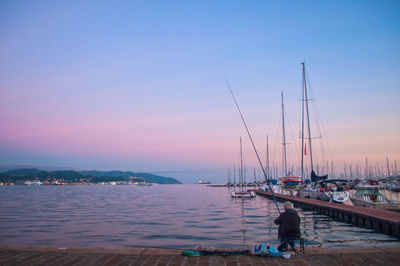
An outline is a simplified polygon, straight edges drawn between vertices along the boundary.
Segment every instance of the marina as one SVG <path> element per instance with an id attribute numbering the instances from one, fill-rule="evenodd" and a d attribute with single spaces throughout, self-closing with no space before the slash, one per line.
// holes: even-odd
<path id="1" fill-rule="evenodd" d="M 332 203 L 319 200 L 298 197 L 280 194 L 275 194 L 276 199 L 282 201 L 290 201 L 294 203 L 294 205 L 305 209 L 319 212 L 339 220 L 351 223 L 361 227 L 370 228 L 375 230 L 395 237 L 400 238 L 400 213 L 378 209 L 355 206 L 343 205 L 345 204 Z M 255 190 L 256 194 L 271 198 L 272 198 L 272 193 L 259 190 Z"/>
<path id="2" fill-rule="evenodd" d="M 0 58 L 0 96 L 0 265 L 196 265 L 400 265 L 400 104 L 400 0 L 365 1 L 19 1 L 0 1 Z"/>

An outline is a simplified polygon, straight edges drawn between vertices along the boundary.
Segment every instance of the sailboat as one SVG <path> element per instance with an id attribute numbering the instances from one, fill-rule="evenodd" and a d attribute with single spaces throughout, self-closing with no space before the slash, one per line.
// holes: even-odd
<path id="1" fill-rule="evenodd" d="M 334 201 L 339 203 L 343 203 L 345 201 L 349 198 L 349 192 L 341 189 L 336 190 L 332 189 L 328 190 L 329 186 L 326 186 L 328 179 L 328 175 L 318 176 L 314 171 L 312 143 L 310 120 L 308 101 L 307 87 L 305 67 L 304 61 L 302 64 L 302 75 L 303 79 L 302 86 L 302 118 L 301 139 L 302 143 L 301 170 L 301 179 L 303 182 L 305 177 L 304 170 L 304 158 L 306 154 L 306 146 L 304 133 L 305 131 L 304 126 L 305 118 L 307 122 L 307 127 L 309 150 L 310 163 L 311 169 L 311 175 L 310 173 L 312 187 L 304 187 L 300 189 L 298 195 L 302 197 L 306 197 L 313 198 L 321 200 L 330 201 Z"/>
<path id="2" fill-rule="evenodd" d="M 287 166 L 286 149 L 286 139 L 285 126 L 284 111 L 283 92 L 281 92 L 282 106 L 282 124 L 283 128 L 282 132 L 283 142 L 283 154 L 284 160 L 283 158 L 284 164 L 284 176 L 279 178 L 278 180 L 279 180 L 283 187 L 283 189 L 291 190 L 298 189 L 302 182 L 301 178 L 296 176 L 292 176 L 288 174 Z"/>
<path id="3" fill-rule="evenodd" d="M 249 191 L 245 190 L 244 185 L 244 179 L 243 164 L 242 145 L 242 140 L 240 136 L 240 157 L 241 163 L 239 171 L 239 179 L 240 187 L 238 192 L 236 189 L 236 187 L 234 187 L 234 190 L 231 194 L 232 198 L 252 198 L 256 196 L 256 195 L 254 191 Z"/>

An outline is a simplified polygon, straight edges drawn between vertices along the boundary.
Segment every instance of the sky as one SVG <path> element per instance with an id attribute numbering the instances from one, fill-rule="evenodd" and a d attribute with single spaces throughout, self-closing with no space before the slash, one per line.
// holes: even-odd
<path id="1" fill-rule="evenodd" d="M 260 167 L 225 81 L 226 76 L 238 101 L 262 161 L 266 162 L 266 135 L 268 135 L 270 164 L 280 171 L 282 167 L 281 91 L 284 95 L 288 163 L 294 170 L 300 166 L 300 142 L 302 71 L 301 63 L 305 62 L 310 96 L 310 107 L 319 119 L 312 119 L 312 131 L 314 160 L 321 168 L 327 164 L 337 172 L 344 172 L 344 165 L 363 168 L 367 161 L 372 170 L 387 169 L 387 157 L 391 169 L 400 168 L 400 1 L 108 1 L 6 1 L 0 1 L 0 165 L 26 165 L 81 170 L 120 170 L 143 171 L 174 177 L 187 184 L 201 179 L 224 184 L 227 180 L 227 172 L 238 167 L 240 160 L 239 137 L 243 142 L 243 158 L 249 177 L 253 177 L 253 167 L 261 180 Z"/>

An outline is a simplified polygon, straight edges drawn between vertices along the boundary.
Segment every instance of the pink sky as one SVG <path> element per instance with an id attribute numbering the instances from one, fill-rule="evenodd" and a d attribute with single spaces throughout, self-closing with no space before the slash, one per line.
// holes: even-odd
<path id="1" fill-rule="evenodd" d="M 288 122 L 288 135 L 298 139 L 300 124 L 301 63 L 305 60 L 312 92 L 325 128 L 324 141 L 328 140 L 327 161 L 333 161 L 337 172 L 342 172 L 345 163 L 364 167 L 366 157 L 374 165 L 385 167 L 387 156 L 391 165 L 400 161 L 400 35 L 400 5 L 386 0 L 376 3 L 345 3 L 345 13 L 342 4 L 313 2 L 306 7 L 299 3 L 236 3 L 194 3 L 159 5 L 151 3 L 130 3 L 125 6 L 108 2 L 87 2 L 74 5 L 42 2 L 1 3 L 0 41 L 0 164 L 40 165 L 102 170 L 115 169 L 167 173 L 185 182 L 193 182 L 200 178 L 226 182 L 226 169 L 239 163 L 239 137 L 243 136 L 246 165 L 250 168 L 257 166 L 257 161 L 225 83 L 224 74 L 229 78 L 264 163 L 265 157 L 265 136 L 269 134 L 271 160 L 277 165 L 281 164 L 279 124 L 280 114 L 280 92 L 284 91 Z M 299 167 L 299 154 L 293 144 L 289 153 L 290 164 Z M 319 153 L 317 143 L 315 153 Z"/>

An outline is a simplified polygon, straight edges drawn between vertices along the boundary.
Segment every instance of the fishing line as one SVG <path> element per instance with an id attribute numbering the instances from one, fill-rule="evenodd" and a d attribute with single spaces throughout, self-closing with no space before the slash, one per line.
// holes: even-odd
<path id="1" fill-rule="evenodd" d="M 248 135 L 251 142 L 256 155 L 265 178 L 267 179 L 267 176 L 265 170 L 263 166 L 256 148 L 250 133 L 244 118 L 232 90 L 228 80 L 225 75 L 224 75 L 227 85 L 233 98 L 238 111 L 241 117 L 242 121 L 244 125 Z M 275 204 L 279 214 L 280 214 L 280 210 L 275 197 L 274 193 L 272 189 L 269 181 L 268 180 L 267 184 L 270 190 Z"/>

